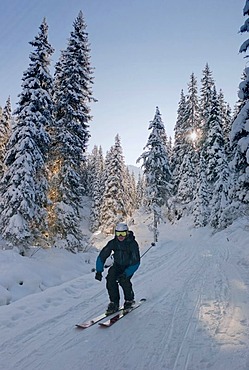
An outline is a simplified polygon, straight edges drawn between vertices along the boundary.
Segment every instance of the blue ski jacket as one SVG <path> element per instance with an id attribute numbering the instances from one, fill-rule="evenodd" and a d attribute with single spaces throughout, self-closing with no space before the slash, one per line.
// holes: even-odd
<path id="1" fill-rule="evenodd" d="M 116 237 L 109 241 L 106 246 L 102 249 L 97 258 L 96 263 L 96 272 L 103 272 L 106 259 L 113 253 L 114 264 L 118 266 L 119 270 L 122 271 L 128 277 L 132 276 L 138 268 L 140 264 L 140 258 L 139 247 L 137 242 L 132 231 L 129 231 L 127 236 L 125 240 L 119 241 Z"/>

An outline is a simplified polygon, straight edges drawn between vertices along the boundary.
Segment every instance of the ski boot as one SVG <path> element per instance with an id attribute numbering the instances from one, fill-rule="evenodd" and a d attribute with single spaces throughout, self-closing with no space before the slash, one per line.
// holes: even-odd
<path id="1" fill-rule="evenodd" d="M 134 300 L 130 301 L 125 301 L 124 304 L 124 310 L 129 310 L 131 307 L 132 309 L 132 307 L 135 302 Z"/>
<path id="2" fill-rule="evenodd" d="M 111 302 L 110 302 L 108 306 L 106 311 L 106 315 L 110 315 L 118 311 L 119 309 L 119 303 Z"/>

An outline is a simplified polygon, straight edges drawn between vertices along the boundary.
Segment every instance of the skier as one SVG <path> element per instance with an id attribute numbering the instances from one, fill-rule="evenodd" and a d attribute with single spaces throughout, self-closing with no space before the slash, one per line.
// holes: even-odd
<path id="1" fill-rule="evenodd" d="M 114 264 L 109 268 L 106 280 L 106 286 L 110 300 L 106 313 L 107 314 L 113 313 L 119 310 L 119 302 L 120 298 L 119 289 L 119 285 L 122 287 L 125 301 L 124 304 L 124 309 L 130 308 L 134 302 L 134 294 L 131 281 L 133 275 L 140 265 L 140 256 L 138 243 L 135 239 L 133 232 L 128 230 L 127 224 L 123 223 L 117 223 L 115 230 L 115 237 L 107 243 L 107 244 L 101 251 L 96 261 L 96 272 L 95 279 L 101 281 L 102 279 L 102 273 L 104 269 L 105 260 L 113 253 Z"/>

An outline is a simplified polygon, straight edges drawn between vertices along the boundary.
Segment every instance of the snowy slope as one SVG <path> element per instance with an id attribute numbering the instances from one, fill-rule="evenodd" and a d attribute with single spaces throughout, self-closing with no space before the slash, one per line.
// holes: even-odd
<path id="1" fill-rule="evenodd" d="M 223 232 L 213 235 L 208 228 L 192 229 L 185 218 L 177 225 L 164 224 L 160 226 L 159 242 L 142 259 L 142 264 L 133 279 L 136 298 L 147 297 L 147 302 L 109 329 L 105 329 L 95 326 L 84 331 L 74 328 L 74 324 L 102 312 L 108 303 L 104 280 L 100 283 L 94 279 L 94 274 L 90 272 L 91 264 L 81 272 L 77 264 L 75 269 L 80 275 L 73 277 L 57 286 L 47 287 L 44 291 L 24 296 L 9 305 L 0 305 L 0 370 L 94 370 L 98 369 L 137 370 L 151 369 L 184 370 L 232 370 L 249 369 L 249 256 L 248 252 L 249 238 L 249 231 L 246 220 L 241 220 Z M 143 253 L 150 244 L 151 234 L 145 224 L 141 222 L 133 227 Z M 37 261 L 42 266 L 41 256 Z"/>

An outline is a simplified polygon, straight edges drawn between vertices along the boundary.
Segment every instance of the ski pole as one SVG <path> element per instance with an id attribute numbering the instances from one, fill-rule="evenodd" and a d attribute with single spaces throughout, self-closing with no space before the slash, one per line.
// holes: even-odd
<path id="1" fill-rule="evenodd" d="M 154 245 L 155 247 L 155 242 L 152 242 L 150 247 L 142 254 L 140 258 L 142 258 Z"/>

